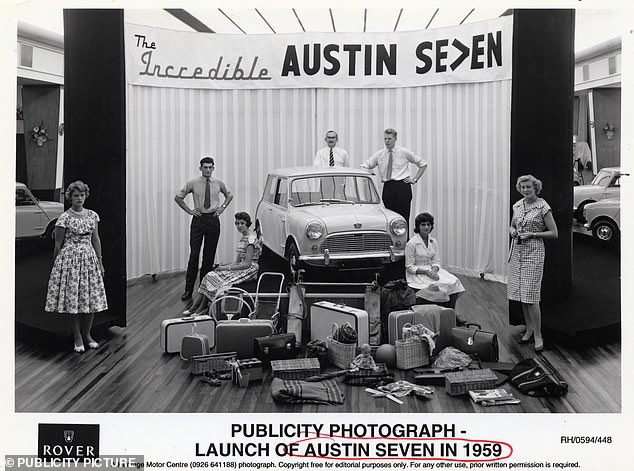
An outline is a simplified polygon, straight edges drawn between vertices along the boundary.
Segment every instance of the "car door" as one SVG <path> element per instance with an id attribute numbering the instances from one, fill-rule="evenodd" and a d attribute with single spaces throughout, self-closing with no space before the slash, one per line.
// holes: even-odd
<path id="1" fill-rule="evenodd" d="M 277 253 L 275 249 L 275 241 L 272 217 L 272 207 L 277 189 L 277 176 L 269 175 L 267 179 L 262 197 L 257 209 L 257 214 L 256 216 L 259 222 L 265 245 Z"/>
<path id="2" fill-rule="evenodd" d="M 274 246 L 269 246 L 273 251 L 280 255 L 284 256 L 286 237 L 286 225 L 288 210 L 288 186 L 287 179 L 283 177 L 279 177 L 273 203 L 270 207 L 270 228 L 274 242 Z"/>
<path id="3" fill-rule="evenodd" d="M 22 187 L 16 187 L 16 238 L 35 237 L 40 235 L 44 232 L 47 219 L 43 211 L 37 204 L 34 198 L 29 191 Z"/>

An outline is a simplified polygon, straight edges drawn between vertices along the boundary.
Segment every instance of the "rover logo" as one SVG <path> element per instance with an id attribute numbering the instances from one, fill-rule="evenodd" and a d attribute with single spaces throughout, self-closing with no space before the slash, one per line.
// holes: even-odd
<path id="1" fill-rule="evenodd" d="M 64 437 L 64 441 L 67 443 L 72 443 L 74 438 L 74 430 L 65 430 L 63 431 Z"/>
<path id="2" fill-rule="evenodd" d="M 99 457 L 99 424 L 44 424 L 40 423 L 38 427 L 38 457 L 45 460 L 61 458 L 95 458 Z"/>

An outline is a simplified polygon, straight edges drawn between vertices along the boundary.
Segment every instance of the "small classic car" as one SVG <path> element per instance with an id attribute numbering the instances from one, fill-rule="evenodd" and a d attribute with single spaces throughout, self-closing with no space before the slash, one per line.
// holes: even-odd
<path id="1" fill-rule="evenodd" d="M 620 236 L 620 199 L 605 199 L 601 201 L 586 204 L 584 208 L 584 212 L 583 216 L 586 221 L 584 225 L 587 231 L 591 231 L 594 238 L 600 242 L 607 245 L 618 240 Z"/>
<path id="2" fill-rule="evenodd" d="M 407 241 L 407 222 L 399 214 L 385 208 L 382 203 L 370 171 L 365 169 L 345 168 L 289 167 L 271 171 L 268 176 L 262 197 L 257 207 L 256 218 L 260 222 L 265 248 L 286 259 L 291 273 L 304 265 L 346 268 L 377 268 L 403 258 L 405 245 Z"/>
<path id="3" fill-rule="evenodd" d="M 64 206 L 62 203 L 49 201 L 39 201 L 23 183 L 16 183 L 16 205 L 15 209 L 16 217 L 16 239 L 37 238 L 37 237 L 52 238 L 53 230 L 58 217 L 64 212 Z"/>
<path id="4" fill-rule="evenodd" d="M 581 185 L 573 187 L 573 215 L 579 223 L 584 223 L 583 214 L 584 205 L 605 199 L 620 198 L 620 167 L 607 167 L 600 170 L 589 185 Z"/>

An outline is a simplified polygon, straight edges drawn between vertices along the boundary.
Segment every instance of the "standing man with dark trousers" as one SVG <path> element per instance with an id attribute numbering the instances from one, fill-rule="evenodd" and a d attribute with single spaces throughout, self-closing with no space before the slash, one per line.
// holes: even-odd
<path id="1" fill-rule="evenodd" d="M 188 181 L 175 197 L 175 201 L 184 211 L 193 216 L 190 228 L 190 255 L 187 269 L 185 290 L 181 298 L 184 301 L 191 299 L 197 275 L 200 251 L 204 241 L 203 257 L 200 272 L 201 279 L 212 269 L 220 233 L 220 223 L 219 218 L 234 197 L 228 190 L 223 182 L 211 177 L 215 167 L 214 159 L 210 157 L 205 157 L 200 160 L 201 177 Z M 184 198 L 191 192 L 194 205 L 193 210 L 185 203 Z M 225 197 L 221 203 L 220 199 L 220 193 Z"/>
<path id="2" fill-rule="evenodd" d="M 389 128 L 384 131 L 385 149 L 379 150 L 368 159 L 361 167 L 371 169 L 378 166 L 379 172 L 383 184 L 382 200 L 385 207 L 398 213 L 409 223 L 410 210 L 412 195 L 411 186 L 416 184 L 427 168 L 427 163 L 423 158 L 419 157 L 409 150 L 395 145 L 397 138 L 397 132 L 393 129 Z M 410 175 L 409 164 L 414 163 L 419 169 L 413 179 Z"/>

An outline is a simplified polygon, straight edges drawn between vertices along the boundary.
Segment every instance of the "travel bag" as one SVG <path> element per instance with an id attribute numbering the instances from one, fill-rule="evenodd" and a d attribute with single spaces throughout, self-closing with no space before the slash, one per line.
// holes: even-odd
<path id="1" fill-rule="evenodd" d="M 565 395 L 568 390 L 568 384 L 564 381 L 559 373 L 545 357 L 536 357 L 522 360 L 517 364 L 510 373 L 508 378 L 509 382 L 521 392 L 526 395 L 540 397 L 559 397 Z"/>
<path id="2" fill-rule="evenodd" d="M 380 310 L 381 300 L 380 287 L 375 282 L 372 285 L 366 286 L 364 297 L 364 310 L 368 313 L 369 325 L 369 341 L 370 345 L 381 345 L 381 319 Z"/>
<path id="3" fill-rule="evenodd" d="M 166 353 L 180 353 L 182 340 L 184 336 L 191 334 L 192 330 L 192 324 L 196 322 L 196 330 L 199 334 L 206 335 L 209 341 L 209 349 L 213 350 L 216 338 L 216 321 L 211 316 L 206 315 L 192 316 L 161 320 L 160 343 L 161 349 Z"/>
<path id="4" fill-rule="evenodd" d="M 456 326 L 456 317 L 454 309 L 433 305 L 423 305 L 419 306 L 413 306 L 412 309 L 395 311 L 389 314 L 387 323 L 388 343 L 395 345 L 396 341 L 402 339 L 403 331 L 403 326 L 408 323 L 415 325 L 421 323 L 431 330 L 437 333 L 435 339 L 435 347 L 434 354 L 440 351 L 444 348 L 450 345 L 452 329 Z"/>
<path id="5" fill-rule="evenodd" d="M 182 338 L 181 342 L 180 355 L 183 360 L 190 360 L 193 356 L 208 355 L 210 352 L 209 340 L 207 335 L 201 334 L 196 331 L 196 322 L 192 326 L 192 332 Z"/>
<path id="6" fill-rule="evenodd" d="M 408 310 L 412 306 L 416 304 L 416 295 L 414 290 L 408 286 L 406 279 L 399 279 L 387 282 L 381 289 L 380 311 L 381 321 L 381 335 L 384 340 L 388 338 L 387 326 L 389 314 L 394 311 Z"/>
<path id="7" fill-rule="evenodd" d="M 473 323 L 468 323 L 463 327 L 453 327 L 452 332 L 451 345 L 461 351 L 468 354 L 474 354 L 478 356 L 479 360 L 486 362 L 495 362 L 499 361 L 499 350 L 497 334 L 481 330 L 481 325 Z"/>
<path id="8" fill-rule="evenodd" d="M 353 329 L 357 332 L 357 345 L 359 346 L 369 342 L 369 321 L 367 311 L 340 304 L 336 304 L 329 301 L 321 301 L 311 305 L 310 318 L 310 322 L 311 340 L 325 340 L 332 335 L 332 328 L 333 324 L 340 326 L 349 323 Z"/>
<path id="9" fill-rule="evenodd" d="M 216 352 L 220 353 L 227 352 L 236 352 L 238 359 L 251 358 L 255 356 L 254 339 L 261 337 L 271 336 L 275 332 L 272 320 L 258 319 L 242 318 L 235 320 L 223 320 L 218 322 L 216 330 Z"/>
<path id="10" fill-rule="evenodd" d="M 294 333 L 284 333 L 255 338 L 254 343 L 255 356 L 262 361 L 263 365 L 268 368 L 272 360 L 280 360 L 293 359 L 297 358 L 298 352 L 298 348 L 296 344 L 296 338 Z"/>

